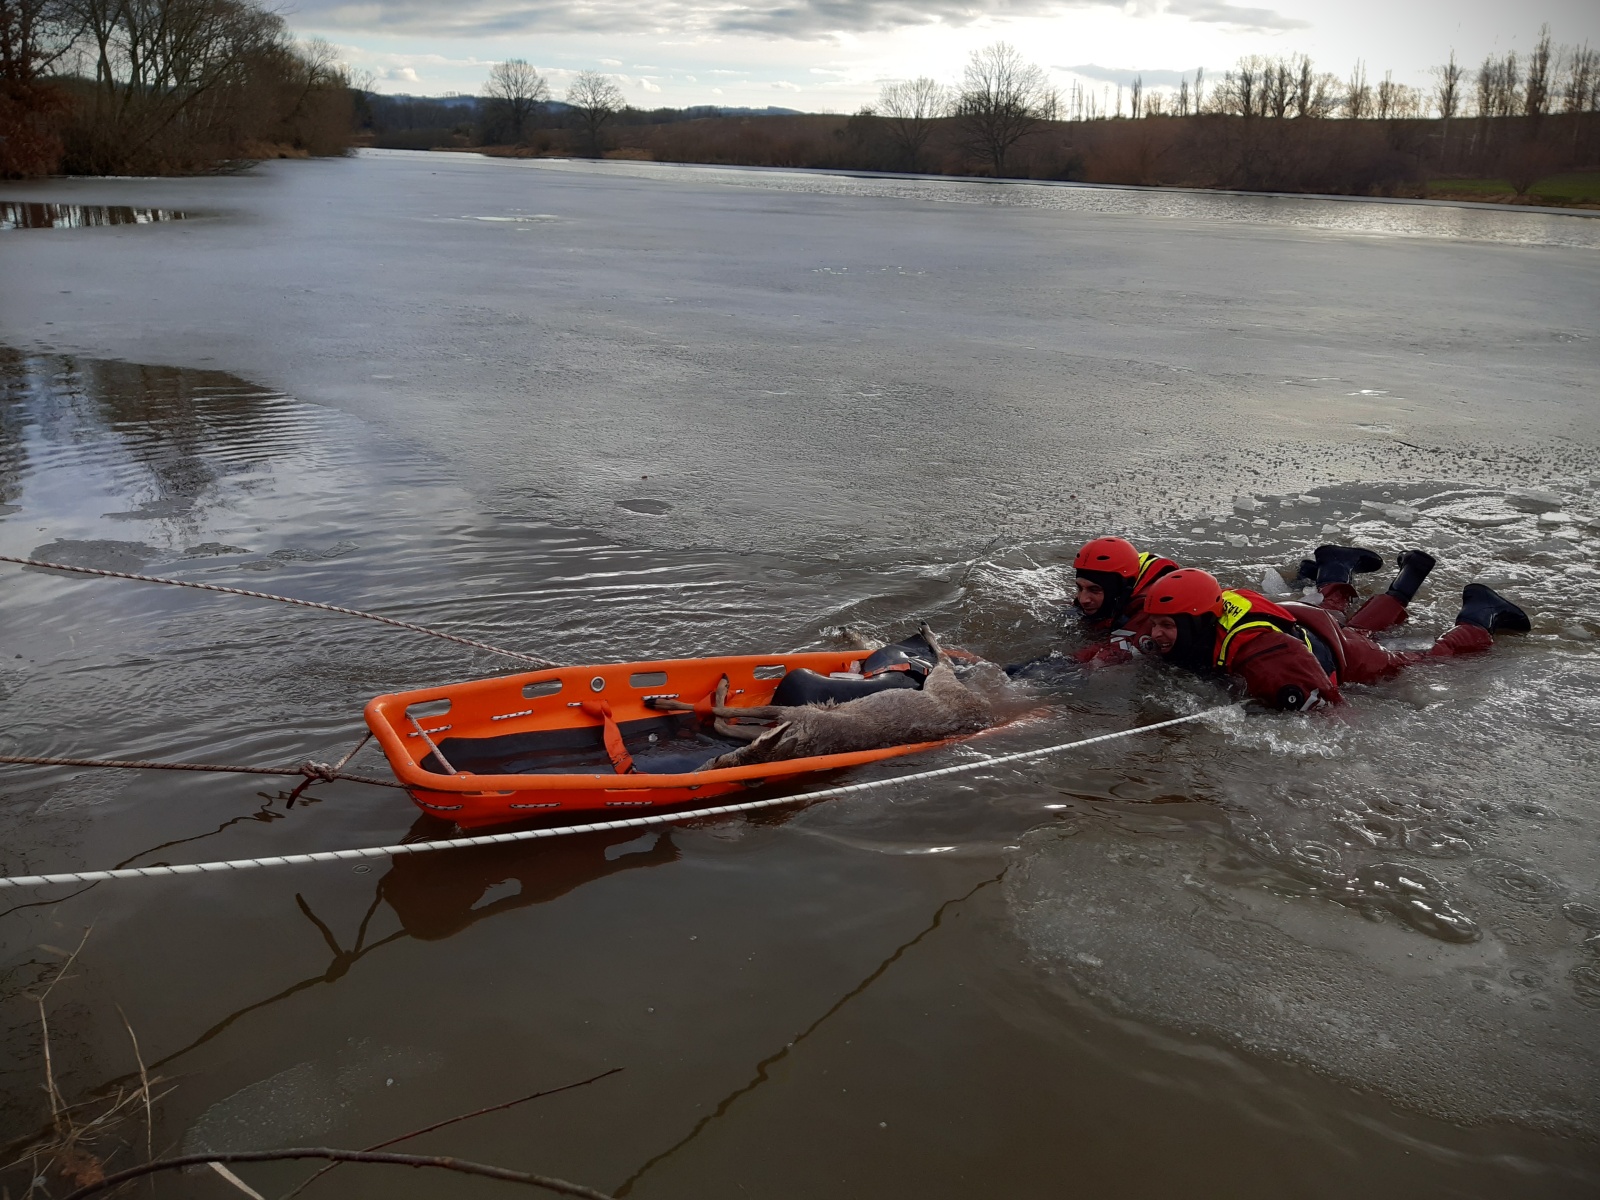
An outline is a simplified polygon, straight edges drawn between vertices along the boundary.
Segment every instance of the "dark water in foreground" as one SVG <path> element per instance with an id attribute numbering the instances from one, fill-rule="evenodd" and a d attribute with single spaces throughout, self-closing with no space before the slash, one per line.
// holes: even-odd
<path id="1" fill-rule="evenodd" d="M 27 996 L 92 926 L 72 977 L 51 995 L 54 1073 L 66 1097 L 112 1093 L 136 1072 L 119 1006 L 151 1067 L 174 1087 L 156 1108 L 157 1149 L 369 1144 L 453 1115 L 620 1067 L 600 1082 L 452 1128 L 406 1146 L 555 1174 L 635 1197 L 1086 1195 L 1592 1195 L 1600 1181 L 1600 854 L 1597 830 L 1596 480 L 1542 478 L 1558 495 L 1543 505 L 1461 479 L 1256 498 L 1245 512 L 1134 532 L 1177 557 L 1250 585 L 1336 533 L 1385 551 L 1426 544 L 1442 562 L 1413 616 L 1416 644 L 1448 621 L 1463 581 L 1488 577 L 1535 613 L 1535 633 L 1482 658 L 1420 670 L 1310 721 L 1240 714 L 1074 755 L 745 819 L 356 865 L 5 894 L 0 924 L 0 1114 L 7 1144 L 45 1123 L 37 1010 Z M 843 622 L 889 633 L 924 615 L 951 640 L 1006 660 L 1047 646 L 1082 530 L 946 561 L 644 549 L 485 507 L 416 448 L 331 411 L 215 373 L 43 356 L 0 358 L 0 552 L 233 584 L 366 608 L 568 661 L 822 645 Z M 360 736 L 359 706 L 374 693 L 507 669 L 501 661 L 396 631 L 244 600 L 5 568 L 0 667 L 7 751 L 272 764 L 335 757 Z M 241 779 L 7 768 L 0 785 L 4 873 L 321 850 L 442 832 L 395 794 L 339 784 L 288 810 L 281 792 Z M 991 737 L 985 749 L 1023 748 L 1126 727 L 1220 702 L 1217 693 L 1149 668 L 1114 672 L 1040 695 L 1040 719 Z M 435 1178 L 347 1167 L 317 1188 L 343 1196 L 468 1194 Z M 240 1168 L 263 1195 L 281 1195 L 309 1168 Z M 173 1175 L 157 1194 L 215 1196 L 221 1181 Z M 351 769 L 382 772 L 371 749 Z"/>

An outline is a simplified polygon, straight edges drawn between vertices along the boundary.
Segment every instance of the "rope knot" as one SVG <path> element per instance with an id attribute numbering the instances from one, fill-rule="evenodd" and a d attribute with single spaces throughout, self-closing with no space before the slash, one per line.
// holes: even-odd
<path id="1" fill-rule="evenodd" d="M 309 781 L 314 780 L 325 782 L 333 782 L 339 778 L 337 768 L 330 764 L 308 761 L 300 766 L 299 773 Z"/>

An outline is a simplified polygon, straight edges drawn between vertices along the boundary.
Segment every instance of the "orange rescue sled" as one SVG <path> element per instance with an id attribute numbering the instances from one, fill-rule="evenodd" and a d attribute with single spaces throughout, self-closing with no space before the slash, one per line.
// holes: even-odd
<path id="1" fill-rule="evenodd" d="M 552 814 L 658 808 L 699 803 L 716 796 L 785 779 L 927 750 L 944 743 L 931 742 L 706 771 L 697 767 L 740 743 L 716 735 L 698 713 L 668 713 L 646 707 L 648 697 L 667 697 L 705 706 L 722 676 L 729 678 L 730 707 L 766 705 L 784 674 L 803 667 L 823 674 L 849 670 L 862 653 L 845 651 L 712 658 L 558 668 L 381 696 L 369 701 L 364 714 L 396 776 L 423 810 L 469 828 Z"/>

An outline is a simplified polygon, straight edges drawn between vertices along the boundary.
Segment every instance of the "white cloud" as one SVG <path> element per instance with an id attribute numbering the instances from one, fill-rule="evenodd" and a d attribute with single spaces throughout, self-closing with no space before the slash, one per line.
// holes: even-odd
<path id="1" fill-rule="evenodd" d="M 1126 86 L 1131 86 L 1137 77 L 1146 86 L 1178 86 L 1185 77 L 1192 78 L 1194 71 L 1179 71 L 1167 69 L 1126 69 L 1102 67 L 1094 64 L 1084 64 L 1073 66 L 1052 66 L 1053 70 L 1073 74 L 1086 79 Z"/>
<path id="2" fill-rule="evenodd" d="M 646 93 L 660 93 L 662 90 L 659 84 L 648 78 L 641 77 L 639 81 L 639 85 Z"/>
<path id="3" fill-rule="evenodd" d="M 802 90 L 799 86 L 791 82 L 781 80 L 772 82 L 770 86 L 775 89 L 797 92 Z"/>
<path id="4" fill-rule="evenodd" d="M 391 68 L 384 73 L 384 78 L 393 81 L 414 84 L 420 82 L 418 74 L 415 68 L 408 66 Z"/>
<path id="5" fill-rule="evenodd" d="M 622 66 L 622 61 L 614 58 L 600 58 L 599 63 L 604 66 L 614 68 Z"/>
<path id="6" fill-rule="evenodd" d="M 688 34 L 739 35 L 812 40 L 839 33 L 867 33 L 919 27 L 963 28 L 999 20 L 1052 16 L 1067 10 L 1110 10 L 1138 18 L 1171 14 L 1202 23 L 1249 30 L 1280 30 L 1306 27 L 1308 23 L 1265 7 L 1238 7 L 1219 0 L 746 0 L 742 4 L 716 0 L 587 0 L 579 5 L 563 0 L 381 0 L 353 4 L 340 0 L 302 0 L 295 23 L 307 26 L 366 30 L 373 33 L 497 37 L 531 33 Z"/>

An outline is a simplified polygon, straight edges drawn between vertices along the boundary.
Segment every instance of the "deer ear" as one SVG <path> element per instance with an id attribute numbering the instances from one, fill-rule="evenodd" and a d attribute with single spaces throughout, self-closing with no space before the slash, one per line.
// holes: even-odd
<path id="1" fill-rule="evenodd" d="M 792 740 L 791 731 L 792 723 L 785 721 L 765 732 L 749 744 L 748 750 L 753 759 L 757 754 L 770 753 L 774 755 L 774 760 L 784 758 L 789 747 L 783 744 L 786 739 Z"/>

